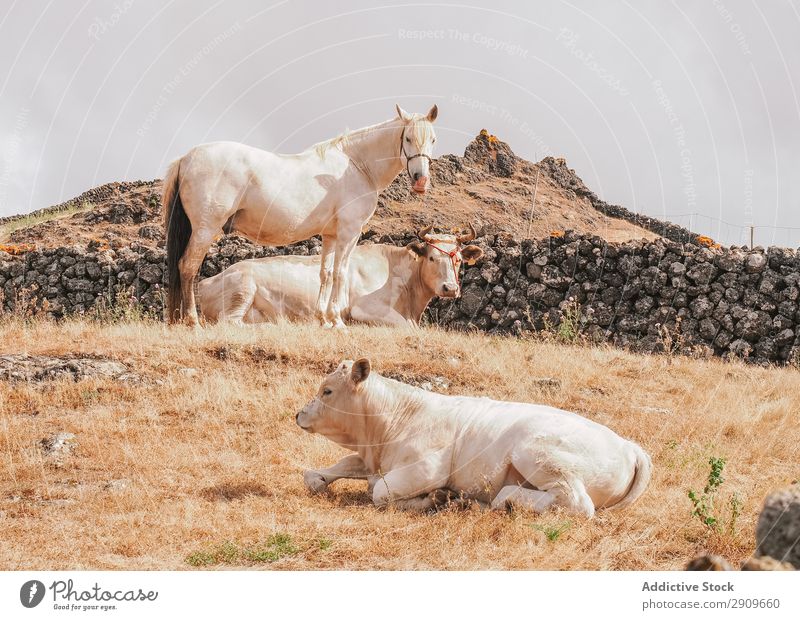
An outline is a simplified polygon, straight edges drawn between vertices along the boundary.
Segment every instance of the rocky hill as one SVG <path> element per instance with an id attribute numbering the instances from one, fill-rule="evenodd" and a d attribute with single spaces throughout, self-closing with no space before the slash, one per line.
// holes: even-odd
<path id="1" fill-rule="evenodd" d="M 516 156 L 508 145 L 483 129 L 466 147 L 464 156 L 444 155 L 434 160 L 432 168 L 432 190 L 421 199 L 410 192 L 406 177 L 402 174 L 380 196 L 377 212 L 368 225 L 374 234 L 397 234 L 432 223 L 444 228 L 461 227 L 471 220 L 481 234 L 508 233 L 517 238 L 534 238 L 546 236 L 555 231 L 570 229 L 579 233 L 596 234 L 609 241 L 622 241 L 663 236 L 676 241 L 690 241 L 695 237 L 685 229 L 632 213 L 621 207 L 607 204 L 590 191 L 564 160 L 549 157 L 537 163 L 528 162 Z M 0 243 L 11 246 L 32 245 L 40 249 L 76 244 L 84 246 L 90 242 L 117 248 L 136 242 L 152 246 L 163 245 L 163 231 L 160 218 L 161 180 L 114 182 L 92 189 L 64 203 L 30 214 L 0 219 Z"/>

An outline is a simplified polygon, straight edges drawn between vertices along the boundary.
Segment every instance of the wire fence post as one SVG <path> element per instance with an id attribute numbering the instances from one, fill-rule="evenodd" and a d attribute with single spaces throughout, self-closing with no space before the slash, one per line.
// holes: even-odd
<path id="1" fill-rule="evenodd" d="M 750 248 L 752 251 L 754 244 L 754 227 L 752 224 L 750 227 Z"/>

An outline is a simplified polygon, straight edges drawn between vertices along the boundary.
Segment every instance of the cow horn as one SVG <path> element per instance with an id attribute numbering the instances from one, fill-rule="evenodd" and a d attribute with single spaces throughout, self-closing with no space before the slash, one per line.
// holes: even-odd
<path id="1" fill-rule="evenodd" d="M 430 234 L 434 227 L 433 225 L 430 225 L 420 230 L 417 234 L 419 238 L 423 241 L 428 241 L 427 236 Z"/>
<path id="2" fill-rule="evenodd" d="M 468 243 L 476 238 L 476 232 L 472 224 L 468 222 L 469 232 L 458 236 L 457 239 L 459 243 Z"/>

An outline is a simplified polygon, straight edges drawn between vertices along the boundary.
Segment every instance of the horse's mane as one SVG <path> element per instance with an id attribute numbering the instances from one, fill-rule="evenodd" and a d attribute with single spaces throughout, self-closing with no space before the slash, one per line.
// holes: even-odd
<path id="1" fill-rule="evenodd" d="M 332 148 L 344 148 L 349 140 L 350 137 L 353 132 L 346 130 L 343 133 L 330 139 L 314 144 L 312 147 L 320 158 L 324 158 L 327 151 Z"/>
<path id="2" fill-rule="evenodd" d="M 330 139 L 322 141 L 313 145 L 308 150 L 313 149 L 320 158 L 324 158 L 327 151 L 332 148 L 345 148 L 355 138 L 368 134 L 377 129 L 395 120 L 394 118 L 381 123 L 353 130 L 346 130 L 342 133 Z M 427 135 L 429 124 L 417 122 L 425 119 L 425 115 L 417 113 L 413 113 L 410 124 L 419 142 L 423 142 L 427 139 Z"/>

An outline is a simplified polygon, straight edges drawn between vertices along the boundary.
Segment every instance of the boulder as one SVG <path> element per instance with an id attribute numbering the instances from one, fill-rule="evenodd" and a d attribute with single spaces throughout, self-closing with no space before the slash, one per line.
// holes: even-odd
<path id="1" fill-rule="evenodd" d="M 800 568 L 800 484 L 795 484 L 790 487 L 774 492 L 766 498 L 756 526 L 756 556 L 769 556 L 780 562 L 787 562 L 795 568 Z"/>

